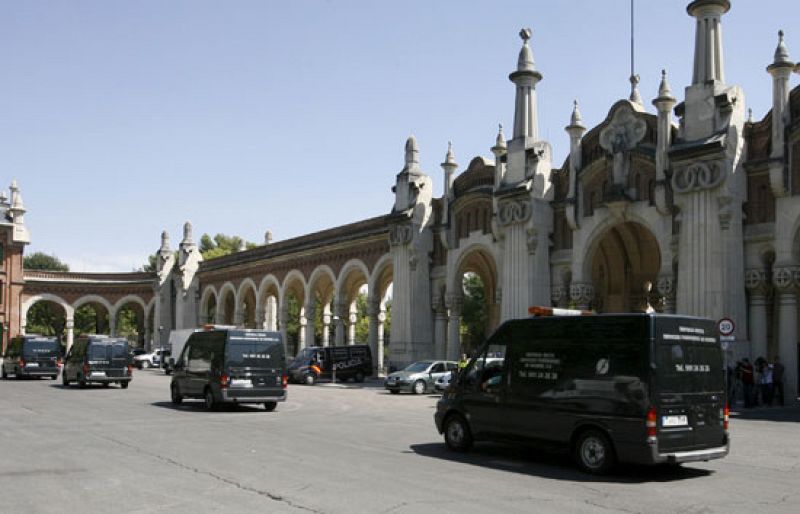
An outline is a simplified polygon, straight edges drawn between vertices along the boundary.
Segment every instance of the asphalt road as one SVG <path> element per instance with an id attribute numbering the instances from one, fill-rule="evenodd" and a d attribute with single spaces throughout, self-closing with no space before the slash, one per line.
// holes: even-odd
<path id="1" fill-rule="evenodd" d="M 622 467 L 612 476 L 597 478 L 580 473 L 565 456 L 483 443 L 466 455 L 449 453 L 432 424 L 437 395 L 389 395 L 376 384 L 290 386 L 288 401 L 272 412 L 250 407 L 208 413 L 192 401 L 175 409 L 169 402 L 169 378 L 156 370 L 136 371 L 130 388 L 62 388 L 58 380 L 0 380 L 0 512 L 314 512 L 337 513 L 603 512 L 690 513 L 713 512 L 790 512 L 800 504 L 800 410 L 759 409 L 732 416 L 732 452 L 726 459 L 677 468 Z"/>

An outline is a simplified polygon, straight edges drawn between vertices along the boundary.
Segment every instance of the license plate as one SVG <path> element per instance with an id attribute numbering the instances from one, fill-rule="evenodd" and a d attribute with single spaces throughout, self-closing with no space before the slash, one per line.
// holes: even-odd
<path id="1" fill-rule="evenodd" d="M 30 362 L 32 363 L 27 363 L 26 367 L 39 367 L 39 363 L 35 362 Z"/>
<path id="2" fill-rule="evenodd" d="M 102 371 L 93 371 L 95 372 L 91 372 L 90 375 L 92 377 L 98 377 L 103 378 L 101 377 L 106 377 L 106 373 Z"/>
<path id="3" fill-rule="evenodd" d="M 662 416 L 662 426 L 667 427 L 683 426 L 688 425 L 688 419 L 686 415 L 670 415 L 666 416 Z"/>
<path id="4" fill-rule="evenodd" d="M 232 379 L 231 382 L 231 386 L 234 387 L 247 387 L 251 385 L 252 385 L 252 383 L 250 379 Z"/>

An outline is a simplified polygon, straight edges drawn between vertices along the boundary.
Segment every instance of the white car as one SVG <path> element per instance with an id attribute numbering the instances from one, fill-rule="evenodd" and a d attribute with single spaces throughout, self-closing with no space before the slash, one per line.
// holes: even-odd
<path id="1" fill-rule="evenodd" d="M 159 348 L 152 351 L 152 352 L 134 356 L 134 364 L 139 368 L 145 369 L 152 367 L 158 367 L 162 359 L 162 355 L 166 352 L 166 349 Z"/>

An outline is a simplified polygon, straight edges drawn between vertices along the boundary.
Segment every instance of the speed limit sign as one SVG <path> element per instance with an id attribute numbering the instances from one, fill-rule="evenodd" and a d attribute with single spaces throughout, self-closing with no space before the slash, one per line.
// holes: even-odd
<path id="1" fill-rule="evenodd" d="M 718 323 L 718 329 L 720 334 L 724 336 L 728 336 L 732 335 L 735 329 L 735 324 L 733 320 L 729 318 L 721 318 Z"/>

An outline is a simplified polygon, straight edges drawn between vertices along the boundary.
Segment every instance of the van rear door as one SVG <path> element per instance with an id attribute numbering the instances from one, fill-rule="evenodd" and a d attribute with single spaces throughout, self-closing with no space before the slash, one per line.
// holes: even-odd
<path id="1" fill-rule="evenodd" d="M 655 317 L 654 357 L 656 366 L 655 377 L 657 411 L 658 443 L 660 452 L 692 450 L 719 447 L 725 443 L 724 415 L 723 410 L 726 402 L 723 366 L 723 356 L 715 324 L 712 320 L 674 317 Z"/>
<path id="2" fill-rule="evenodd" d="M 58 371 L 58 362 L 61 350 L 60 345 L 56 339 L 52 338 L 37 337 L 25 340 L 22 347 L 22 356 L 26 363 L 26 368 L 30 368 L 42 373 L 49 372 Z"/>
<path id="3" fill-rule="evenodd" d="M 231 331 L 226 347 L 226 365 L 231 379 L 229 393 L 233 396 L 247 396 L 245 390 L 257 388 L 282 389 L 282 378 L 285 373 L 286 366 L 282 341 L 279 333 Z M 242 394 L 236 394 L 238 388 Z"/>

